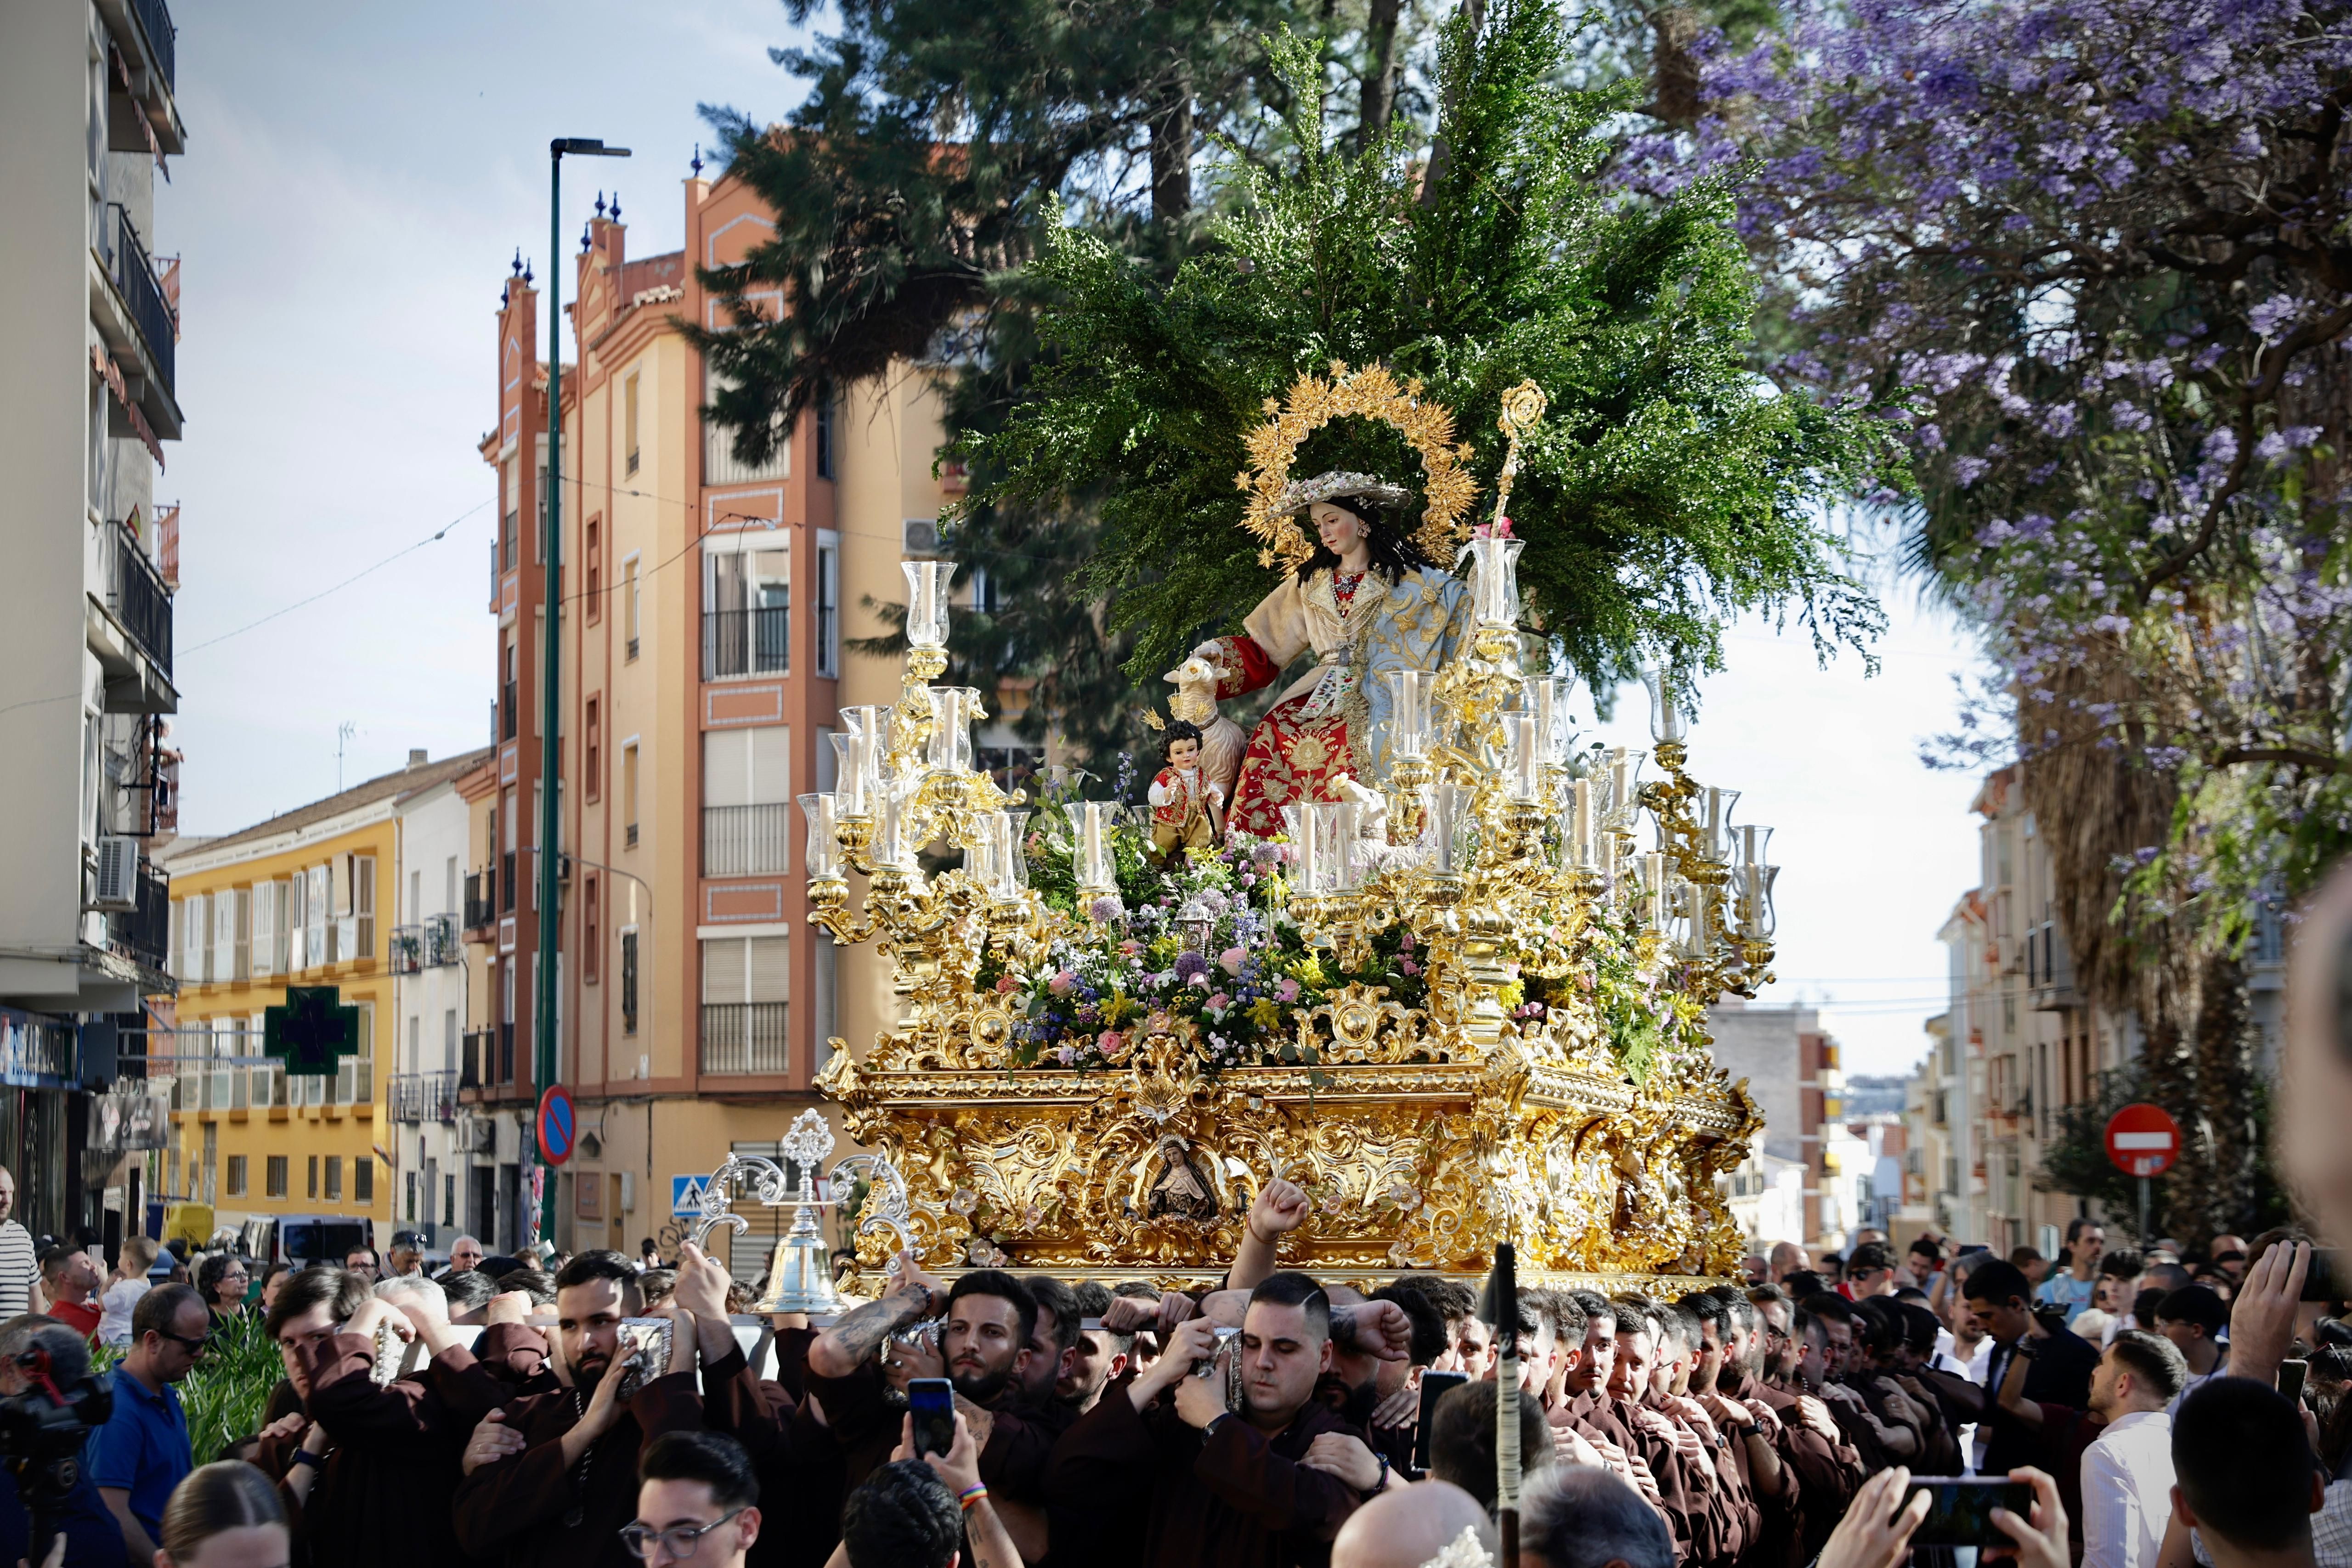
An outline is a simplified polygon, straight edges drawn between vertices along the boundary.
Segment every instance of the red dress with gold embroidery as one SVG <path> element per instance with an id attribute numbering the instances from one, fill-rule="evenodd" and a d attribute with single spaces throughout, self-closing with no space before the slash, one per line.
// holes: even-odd
<path id="1" fill-rule="evenodd" d="M 1437 668 L 1451 655 L 1466 603 L 1460 580 L 1438 570 L 1421 569 L 1406 572 L 1392 583 L 1377 572 L 1343 577 L 1319 569 L 1303 580 L 1291 575 L 1246 618 L 1244 634 L 1216 639 L 1213 650 L 1223 674 L 1216 693 L 1220 700 L 1267 686 L 1296 658 L 1311 650 L 1319 660 L 1262 718 L 1250 737 L 1227 815 L 1228 829 L 1269 838 L 1285 831 L 1280 810 L 1286 803 L 1345 800 L 1339 782 L 1347 777 L 1373 787 L 1383 770 L 1388 689 L 1374 678 L 1382 668 Z"/>

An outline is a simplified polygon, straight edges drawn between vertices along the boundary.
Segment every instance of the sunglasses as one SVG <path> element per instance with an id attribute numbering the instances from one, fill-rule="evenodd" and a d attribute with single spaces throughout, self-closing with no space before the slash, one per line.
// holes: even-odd
<path id="1" fill-rule="evenodd" d="M 666 1549 L 672 1558 L 684 1559 L 694 1555 L 700 1538 L 735 1519 L 743 1511 L 739 1507 L 708 1524 L 698 1526 L 674 1526 L 665 1530 L 657 1530 L 635 1521 L 622 1528 L 618 1533 L 625 1547 L 634 1555 L 642 1559 L 651 1559 L 657 1545 Z"/>
<path id="2" fill-rule="evenodd" d="M 163 1330 L 155 1330 L 159 1336 L 178 1344 L 192 1356 L 202 1356 L 210 1350 L 214 1337 L 209 1334 L 195 1337 L 184 1336 Z"/>

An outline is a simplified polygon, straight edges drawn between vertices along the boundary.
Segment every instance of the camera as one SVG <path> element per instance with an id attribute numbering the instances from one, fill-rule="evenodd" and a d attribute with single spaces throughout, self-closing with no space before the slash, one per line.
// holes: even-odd
<path id="1" fill-rule="evenodd" d="M 112 1408 L 112 1375 L 89 1373 L 85 1363 L 79 1375 L 60 1386 L 54 1375 L 49 1352 L 33 1343 L 13 1357 L 14 1366 L 27 1385 L 20 1394 L 0 1396 L 0 1463 L 12 1476 L 32 1524 L 30 1545 L 34 1561 L 41 1560 L 56 1532 L 59 1513 L 81 1482 L 83 1453 L 89 1432 L 107 1422 Z"/>

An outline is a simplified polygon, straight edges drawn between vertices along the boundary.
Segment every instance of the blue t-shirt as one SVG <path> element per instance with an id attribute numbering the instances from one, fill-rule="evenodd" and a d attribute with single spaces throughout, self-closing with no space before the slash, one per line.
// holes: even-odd
<path id="1" fill-rule="evenodd" d="M 112 1413 L 108 1423 L 91 1433 L 86 1453 L 86 1469 L 93 1486 L 127 1490 L 131 1512 L 152 1540 L 161 1541 L 160 1519 L 176 1485 L 194 1469 L 189 1429 L 175 1389 L 168 1385 L 153 1394 L 126 1371 L 114 1379 Z"/>
<path id="2" fill-rule="evenodd" d="M 2062 1306 L 2064 1311 L 2064 1321 L 2071 1327 L 2076 1317 L 2090 1305 L 2095 1296 L 2098 1281 L 2096 1276 L 2087 1281 L 2076 1281 L 2069 1270 L 2062 1270 L 2045 1278 L 2037 1294 L 2039 1301 Z"/>

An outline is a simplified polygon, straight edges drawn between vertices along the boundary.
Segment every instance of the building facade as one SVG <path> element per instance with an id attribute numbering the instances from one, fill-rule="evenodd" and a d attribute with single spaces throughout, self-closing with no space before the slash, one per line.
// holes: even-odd
<path id="1" fill-rule="evenodd" d="M 116 1150 L 88 1144 L 88 1093 L 118 1077 L 117 1046 L 137 1052 L 143 996 L 166 992 L 166 885 L 147 851 L 167 824 L 170 780 L 159 768 L 161 717 L 177 709 L 171 643 L 178 515 L 154 494 L 166 444 L 182 434 L 176 386 L 177 259 L 156 256 L 154 173 L 185 141 L 174 96 L 175 31 L 164 0 L 51 0 L 0 12 L 0 463 L 8 571 L 0 584 L 0 747 L 11 760 L 0 839 L 0 1160 L 16 1174 L 19 1215 L 37 1233 L 91 1229 L 110 1250 L 144 1205 Z"/>
<path id="2" fill-rule="evenodd" d="M 461 952 L 418 950 L 415 970 L 395 958 L 407 872 L 446 875 L 446 853 L 423 865 L 404 862 L 404 806 L 447 795 L 450 781 L 481 766 L 486 751 L 436 764 L 415 751 L 407 767 L 239 831 L 192 844 L 171 854 L 173 970 L 177 981 L 177 1045 L 170 1145 L 159 1162 L 166 1197 L 211 1207 L 214 1229 L 244 1228 L 257 1252 L 267 1252 L 266 1224 L 305 1216 L 366 1222 L 380 1245 L 396 1214 L 394 1187 L 403 1151 L 385 1102 L 393 1039 L 406 1046 L 404 1002 L 417 1010 L 463 988 L 419 988 L 426 956 L 446 968 Z M 331 1077 L 290 1076 L 264 1052 L 265 1010 L 283 1004 L 289 986 L 331 987 L 359 1013 L 358 1050 Z"/>
<path id="3" fill-rule="evenodd" d="M 395 798 L 397 916 L 386 950 L 394 992 L 386 1102 L 395 1226 L 420 1230 L 430 1245 L 445 1247 L 463 1225 L 457 1129 L 459 1065 L 468 1009 L 468 949 L 462 939 L 464 876 L 469 845 L 470 809 L 460 784 L 488 770 L 485 750 L 472 767 Z"/>
<path id="4" fill-rule="evenodd" d="M 1744 1078 L 1765 1119 L 1759 1149 L 1733 1179 L 1735 1198 L 1755 1197 L 1756 1227 L 1749 1239 L 1763 1245 L 1787 1239 L 1814 1246 L 1842 1244 L 1844 1221 L 1828 1196 L 1832 1193 L 1827 1131 L 1842 1114 L 1843 1084 L 1836 1041 L 1822 1028 L 1817 1011 L 1800 1006 L 1758 1006 L 1727 998 L 1708 1011 L 1715 1059 L 1734 1079 Z M 1796 1221 L 1801 1229 L 1776 1232 L 1760 1228 L 1769 1216 L 1776 1226 Z"/>
<path id="5" fill-rule="evenodd" d="M 683 251 L 632 258 L 616 203 L 587 225 L 568 290 L 577 362 L 565 366 L 560 699 L 560 1075 L 578 1106 L 582 1136 L 568 1166 L 537 1176 L 524 1148 L 537 1096 L 531 1040 L 538 940 L 536 846 L 549 590 L 543 534 L 547 382 L 540 294 L 520 273 L 506 279 L 498 322 L 498 423 L 478 448 L 500 495 L 490 592 L 499 625 L 493 769 L 467 789 L 471 816 L 465 935 L 476 947 L 474 1012 L 460 1057 L 460 1129 L 468 1223 L 494 1246 L 517 1245 L 530 1221 L 533 1181 L 554 1180 L 556 1240 L 629 1249 L 670 1227 L 675 1180 L 707 1172 L 732 1150 L 772 1151 L 839 1040 L 868 1040 L 897 1019 L 885 969 L 870 949 L 841 949 L 807 927 L 797 793 L 831 789 L 839 708 L 896 700 L 898 661 L 857 654 L 855 642 L 888 633 L 877 606 L 903 601 L 902 559 L 937 552 L 936 517 L 957 486 L 933 472 L 940 429 L 930 381 L 917 366 L 812 411 L 765 465 L 737 462 L 729 432 L 702 420 L 712 382 L 679 323 L 729 324 L 695 269 L 738 261 L 773 230 L 756 196 L 737 181 L 687 181 Z M 752 1278 L 764 1265 L 762 1232 L 741 1243 Z"/>

